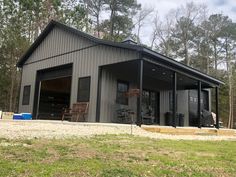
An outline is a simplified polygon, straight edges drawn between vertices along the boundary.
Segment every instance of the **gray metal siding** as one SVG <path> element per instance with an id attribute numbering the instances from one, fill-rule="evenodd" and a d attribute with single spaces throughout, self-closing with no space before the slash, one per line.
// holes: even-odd
<path id="1" fill-rule="evenodd" d="M 184 114 L 185 118 L 184 116 L 185 121 L 184 122 L 184 126 L 188 126 L 189 124 L 189 113 L 188 96 L 188 90 L 178 90 L 177 93 L 177 113 L 181 113 Z M 170 101 L 169 95 L 171 91 L 161 91 L 160 94 L 160 125 L 165 125 L 165 113 L 170 111 L 170 105 L 169 101 Z"/>
<path id="2" fill-rule="evenodd" d="M 189 94 L 188 90 L 181 90 L 177 91 L 177 113 L 181 113 L 184 114 L 184 126 L 188 126 L 189 124 L 189 96 L 188 92 Z"/>
<path id="3" fill-rule="evenodd" d="M 106 70 L 107 69 L 103 69 L 102 74 L 101 96 L 101 105 L 100 118 L 100 122 L 114 122 L 117 116 L 117 110 L 123 108 L 130 109 L 135 112 L 134 118 L 136 118 L 137 108 L 137 98 L 135 97 L 130 97 L 128 103 L 128 105 L 121 105 L 116 103 L 117 84 L 117 80 L 124 80 L 129 82 L 129 88 L 137 88 L 137 86 L 133 80 L 124 75 L 121 75 L 117 73 L 115 74 Z"/>
<path id="4" fill-rule="evenodd" d="M 27 66 L 23 66 L 25 67 L 22 70 L 22 74 L 21 89 L 19 103 L 19 111 L 22 112 L 31 112 L 32 106 L 31 106 L 33 103 L 33 94 L 32 96 L 33 91 L 35 88 L 35 83 L 34 85 L 35 78 L 35 74 L 34 74 L 35 72 L 31 69 L 34 69 Z M 22 105 L 22 101 L 23 99 L 22 94 L 23 96 L 23 90 L 24 86 L 26 86 L 27 85 L 31 85 L 30 100 L 29 105 Z"/>
<path id="5" fill-rule="evenodd" d="M 212 103 L 211 99 L 212 101 L 211 89 L 206 89 L 204 90 L 208 91 L 208 95 L 209 105 L 209 110 L 211 113 L 212 107 Z"/>
<path id="6" fill-rule="evenodd" d="M 116 77 L 112 74 L 111 73 L 106 71 L 107 70 L 102 70 L 101 90 L 101 97 L 100 116 L 100 122 L 113 122 L 115 117 L 115 112 L 114 114 L 116 107 L 115 109 L 116 101 Z"/>
<path id="7" fill-rule="evenodd" d="M 160 125 L 165 125 L 165 113 L 170 111 L 169 106 L 169 92 L 171 91 L 160 91 Z"/>
<path id="8" fill-rule="evenodd" d="M 80 52 L 81 58 L 80 56 L 76 59 L 75 59 L 73 67 L 73 78 L 72 87 L 71 104 L 72 104 L 77 101 L 76 100 L 77 96 L 78 78 L 79 77 L 91 76 L 90 105 L 89 114 L 88 118 L 90 119 L 87 121 L 95 121 L 96 106 L 97 92 L 98 74 L 98 70 L 99 66 L 114 63 L 131 60 L 133 59 L 137 59 L 138 55 L 135 52 L 127 50 L 116 48 L 104 46 L 96 46 L 98 47 L 91 48 L 84 52 Z M 109 81 L 109 76 L 108 79 Z"/>
<path id="9" fill-rule="evenodd" d="M 26 64 L 50 57 L 61 54 L 78 49 L 93 45 L 94 43 L 82 37 L 78 37 L 77 35 L 70 33 L 67 32 L 62 29 L 58 28 L 54 28 L 42 42 L 32 54 L 28 60 L 27 59 Z"/>
<path id="10" fill-rule="evenodd" d="M 58 54 L 58 52 L 77 49 L 82 46 L 86 46 L 92 42 L 85 40 L 80 40 L 80 38 L 60 29 L 54 28 L 53 33 L 50 33 L 38 48 L 34 52 L 23 67 L 21 90 L 20 98 L 19 111 L 22 112 L 33 112 L 33 105 L 35 86 L 36 73 L 38 69 L 39 70 L 53 67 L 70 63 L 73 63 L 72 85 L 71 94 L 71 105 L 76 102 L 77 98 L 78 80 L 79 77 L 91 76 L 91 80 L 90 101 L 89 110 L 88 121 L 95 122 L 96 106 L 97 93 L 98 71 L 98 67 L 102 65 L 110 64 L 125 61 L 136 59 L 138 58 L 138 53 L 130 50 L 105 46 L 97 46 L 65 55 L 55 57 L 40 61 L 42 59 L 49 56 L 53 56 Z M 26 85 L 31 85 L 30 104 L 23 106 L 22 101 L 23 87 Z"/>

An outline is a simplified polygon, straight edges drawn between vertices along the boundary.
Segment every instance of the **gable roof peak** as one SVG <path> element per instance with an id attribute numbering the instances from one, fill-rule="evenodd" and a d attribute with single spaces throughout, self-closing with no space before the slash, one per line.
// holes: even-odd
<path id="1" fill-rule="evenodd" d="M 94 42 L 95 43 L 110 46 L 116 47 L 129 49 L 134 50 L 141 50 L 140 47 L 141 46 L 135 46 L 131 44 L 127 43 L 123 43 L 108 41 L 97 38 L 91 35 L 84 32 L 78 30 L 72 27 L 70 27 L 64 24 L 54 20 L 51 20 L 44 30 L 41 33 L 38 37 L 20 59 L 17 64 L 17 67 L 22 67 L 27 60 L 34 51 L 41 43 L 47 36 L 54 27 L 57 27 L 65 30 L 69 32 L 73 33 L 77 35 L 85 38 Z"/>

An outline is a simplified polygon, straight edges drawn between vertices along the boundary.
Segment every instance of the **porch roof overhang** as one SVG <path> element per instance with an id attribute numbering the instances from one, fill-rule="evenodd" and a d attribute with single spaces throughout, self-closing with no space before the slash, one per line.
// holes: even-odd
<path id="1" fill-rule="evenodd" d="M 198 70 L 179 62 L 173 59 L 156 52 L 147 48 L 143 47 L 143 48 L 141 51 L 142 55 L 142 59 L 146 60 L 148 62 L 159 65 L 161 66 L 177 72 L 178 73 L 185 75 L 191 78 L 205 82 L 209 84 L 210 85 L 219 87 L 220 85 L 224 85 L 224 82 L 221 81 Z"/>

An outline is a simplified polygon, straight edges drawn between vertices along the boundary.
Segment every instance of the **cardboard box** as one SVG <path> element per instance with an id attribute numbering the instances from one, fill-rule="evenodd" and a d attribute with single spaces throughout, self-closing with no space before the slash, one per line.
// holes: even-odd
<path id="1" fill-rule="evenodd" d="M 3 112 L 2 115 L 2 119 L 5 120 L 3 119 L 8 120 L 13 119 L 13 114 L 15 113 L 11 112 Z"/>

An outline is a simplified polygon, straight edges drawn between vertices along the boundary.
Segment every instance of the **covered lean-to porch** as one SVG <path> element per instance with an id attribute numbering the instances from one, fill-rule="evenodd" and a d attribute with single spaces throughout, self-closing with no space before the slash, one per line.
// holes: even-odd
<path id="1" fill-rule="evenodd" d="M 108 65 L 100 66 L 99 70 L 98 93 L 97 111 L 96 120 L 102 122 L 127 123 L 133 122 L 139 125 L 144 124 L 152 125 L 177 126 L 191 126 L 195 127 L 210 126 L 203 114 L 203 112 L 211 113 L 211 100 L 215 99 L 216 111 L 216 119 L 214 123 L 216 127 L 219 127 L 219 120 L 218 99 L 219 85 L 208 80 L 196 76 L 189 72 L 186 72 L 183 67 L 182 71 L 175 65 L 178 62 L 171 60 L 174 64 L 162 63 L 160 59 L 143 56 L 141 59 Z M 216 92 L 215 97 L 216 98 L 211 98 L 211 92 Z M 199 72 L 193 69 L 195 72 Z"/>

